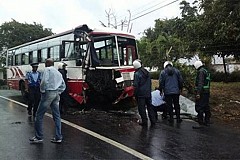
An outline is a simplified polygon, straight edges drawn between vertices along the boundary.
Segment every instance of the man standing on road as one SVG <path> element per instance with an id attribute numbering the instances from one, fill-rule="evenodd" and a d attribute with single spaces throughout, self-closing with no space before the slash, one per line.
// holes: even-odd
<path id="1" fill-rule="evenodd" d="M 139 124 L 143 126 L 147 126 L 148 124 L 148 119 L 146 113 L 146 107 L 147 105 L 148 115 L 152 125 L 155 125 L 156 121 L 156 119 L 154 109 L 151 104 L 151 80 L 149 72 L 145 69 L 142 66 L 139 60 L 135 60 L 133 63 L 133 65 L 136 70 L 134 73 L 134 80 L 133 84 L 134 88 L 134 95 L 136 99 L 138 106 L 138 110 L 142 120 Z"/>
<path id="2" fill-rule="evenodd" d="M 37 72 L 38 67 L 38 63 L 33 63 L 29 64 L 32 66 L 32 71 L 26 73 L 25 81 L 25 85 L 26 89 L 25 89 L 28 93 L 28 106 L 27 111 L 28 109 L 28 115 L 32 115 L 32 111 L 33 109 L 33 114 L 34 118 L 36 116 L 36 112 L 39 104 L 40 98 L 40 90 L 41 74 L 38 70 Z"/>
<path id="3" fill-rule="evenodd" d="M 164 70 L 161 71 L 159 78 L 159 86 L 161 94 L 163 94 L 164 91 L 165 100 L 167 105 L 167 109 L 169 114 L 169 122 L 172 123 L 173 123 L 173 105 L 174 103 L 174 108 L 177 120 L 177 123 L 181 123 L 182 121 L 182 119 L 180 117 L 180 106 L 179 101 L 180 93 L 183 87 L 183 79 L 181 74 L 179 70 L 174 67 L 173 66 L 172 62 L 168 61 L 167 60 L 164 64 Z"/>
<path id="4" fill-rule="evenodd" d="M 201 61 L 196 61 L 194 64 L 195 69 L 196 67 L 197 73 L 195 84 L 195 90 L 196 94 L 195 99 L 195 109 L 198 114 L 197 113 L 198 123 L 200 125 L 196 126 L 193 126 L 193 129 L 203 128 L 203 125 L 209 126 L 211 114 L 209 105 L 210 91 L 210 73 L 206 70 Z"/>
<path id="5" fill-rule="evenodd" d="M 47 111 L 47 107 L 50 106 L 51 107 L 53 119 L 55 123 L 55 136 L 51 141 L 51 142 L 56 143 L 61 143 L 62 141 L 61 124 L 61 120 L 59 108 L 60 94 L 65 90 L 66 86 L 62 77 L 61 73 L 55 68 L 54 67 L 54 61 L 51 59 L 47 59 L 45 63 L 45 67 L 43 74 L 42 80 L 40 86 L 41 98 L 38 109 L 36 114 L 35 125 L 35 135 L 33 138 L 29 139 L 31 143 L 42 143 L 43 141 L 43 117 L 46 111 Z"/>
<path id="6" fill-rule="evenodd" d="M 66 88 L 62 93 L 61 92 L 59 105 L 60 109 L 60 113 L 64 113 L 66 110 L 68 106 L 68 96 L 69 96 L 68 92 L 67 77 L 67 72 L 66 68 L 67 64 L 63 62 L 60 62 L 58 65 L 58 71 L 61 73 L 66 86 Z"/>

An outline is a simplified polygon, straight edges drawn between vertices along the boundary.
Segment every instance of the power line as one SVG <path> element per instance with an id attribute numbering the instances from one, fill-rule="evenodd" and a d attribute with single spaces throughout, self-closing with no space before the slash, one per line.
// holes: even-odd
<path id="1" fill-rule="evenodd" d="M 134 21 L 135 20 L 151 13 L 158 10 L 168 6 L 180 0 L 175 0 L 171 2 L 157 8 L 145 13 L 134 18 L 130 19 L 128 25 L 130 24 L 130 21 Z M 154 6 L 152 6 L 139 12 L 133 15 L 137 15 L 143 12 L 155 7 L 160 4 L 164 3 L 166 0 L 164 0 L 158 3 Z M 118 22 L 116 23 L 116 27 L 118 26 L 122 26 L 123 28 L 123 26 L 126 21 L 125 19 L 124 21 Z M 131 11 L 130 14 L 131 16 Z M 115 15 L 114 17 L 116 18 Z M 110 19 L 112 19 L 111 17 Z"/>
<path id="2" fill-rule="evenodd" d="M 141 11 L 135 14 L 132 15 L 135 16 L 144 12 L 157 6 L 169 0 L 165 0 L 163 1 L 162 1 L 156 4 L 151 6 L 152 7 L 148 7 L 148 8 Z"/>
<path id="3" fill-rule="evenodd" d="M 170 5 L 180 0 L 175 0 L 167 4 L 157 8 L 153 10 L 143 14 L 132 19 L 130 20 L 133 21 L 144 16 L 153 12 L 157 10 L 161 9 Z"/>
<path id="4" fill-rule="evenodd" d="M 133 21 L 144 16 L 153 12 L 157 10 L 161 9 L 170 5 L 180 0 L 175 0 L 171 2 L 157 8 L 148 12 L 136 17 L 132 19 L 129 20 L 132 21 Z M 119 25 L 119 22 L 117 26 L 121 26 L 123 24 L 120 23 Z M 152 6 L 152 8 L 153 8 L 153 7 Z"/>
<path id="5" fill-rule="evenodd" d="M 139 14 L 147 10 L 155 7 L 159 5 L 160 4 L 164 3 L 164 2 L 168 0 L 162 0 L 162 1 L 157 3 L 157 4 L 154 5 L 154 2 L 156 2 L 156 0 L 152 0 L 154 1 L 151 1 L 146 4 L 142 5 L 139 7 L 133 10 L 131 10 L 131 13 L 133 13 L 133 15 L 134 16 Z M 148 6 L 150 5 L 153 4 L 152 6 L 146 9 L 142 10 L 142 9 L 147 7 Z M 123 15 L 123 14 L 117 18 L 121 18 L 120 19 L 125 16 L 125 14 Z M 133 12 L 138 12 L 136 13 Z M 130 10 L 129 8 L 128 10 Z"/>
<path id="6" fill-rule="evenodd" d="M 169 0 L 164 0 L 156 4 L 151 3 L 153 2 L 153 1 L 147 4 L 149 5 L 150 3 L 150 5 L 153 4 L 153 5 L 136 13 L 132 15 L 134 17 L 135 15 L 135 17 L 140 14 L 151 9 L 156 7 L 157 6 L 166 2 L 167 1 Z M 120 25 L 117 26 L 121 25 L 118 23 L 121 23 L 122 26 L 122 24 L 123 23 L 119 22 L 116 23 Z M 139 10 L 137 9 L 135 9 L 132 13 L 135 11 Z M 130 10 L 128 10 L 130 14 L 131 16 L 131 14 Z M 146 7 L 147 3 L 146 5 L 142 5 Z M 131 19 L 130 20 L 128 23 L 130 23 Z M 126 22 L 126 18 L 125 16 L 125 20 Z"/>

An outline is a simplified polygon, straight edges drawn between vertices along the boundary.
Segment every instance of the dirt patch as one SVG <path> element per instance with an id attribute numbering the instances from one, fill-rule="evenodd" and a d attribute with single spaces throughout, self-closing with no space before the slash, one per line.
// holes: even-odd
<path id="1" fill-rule="evenodd" d="M 222 122 L 230 125 L 236 128 L 240 129 L 240 96 L 239 98 L 240 92 L 240 83 L 236 82 L 238 83 L 212 83 L 211 90 L 210 107 L 211 105 L 213 117 Z"/>

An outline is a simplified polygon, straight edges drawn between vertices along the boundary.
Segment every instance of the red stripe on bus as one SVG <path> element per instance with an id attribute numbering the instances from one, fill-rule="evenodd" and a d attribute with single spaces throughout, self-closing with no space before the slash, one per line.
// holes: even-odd
<path id="1" fill-rule="evenodd" d="M 118 71 L 123 72 L 134 72 L 136 70 L 134 68 L 130 68 L 126 69 L 127 68 L 123 69 L 118 69 Z"/>

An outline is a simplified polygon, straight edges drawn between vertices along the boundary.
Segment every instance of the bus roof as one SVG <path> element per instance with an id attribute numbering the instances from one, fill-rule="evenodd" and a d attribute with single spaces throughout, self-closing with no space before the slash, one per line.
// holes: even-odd
<path id="1" fill-rule="evenodd" d="M 135 39 L 135 36 L 133 34 L 122 31 L 116 29 L 104 27 L 97 27 L 99 28 L 95 28 L 88 34 L 93 35 L 112 35 L 116 34 L 122 36 Z M 42 38 L 38 39 L 34 41 L 28 42 L 14 47 L 7 49 L 10 50 L 16 49 L 18 48 L 32 44 L 40 42 L 54 38 L 69 34 L 74 32 L 74 29 L 72 29 L 70 30 L 56 34 Z"/>
<path id="2" fill-rule="evenodd" d="M 89 34 L 116 34 L 129 37 L 131 38 L 135 38 L 135 36 L 133 34 L 122 31 L 112 28 L 102 27 L 97 27 L 99 28 L 94 28 L 92 32 L 92 33 Z"/>

